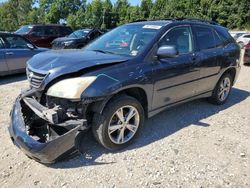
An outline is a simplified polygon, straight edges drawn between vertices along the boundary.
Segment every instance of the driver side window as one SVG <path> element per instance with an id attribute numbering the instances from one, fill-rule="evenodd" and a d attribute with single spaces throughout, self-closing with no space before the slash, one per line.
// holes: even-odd
<path id="1" fill-rule="evenodd" d="M 162 39 L 159 44 L 159 47 L 164 46 L 174 46 L 178 52 L 178 54 L 184 54 L 189 53 L 193 51 L 193 45 L 191 29 L 189 26 L 180 26 L 182 27 L 177 27 L 170 30 Z"/>

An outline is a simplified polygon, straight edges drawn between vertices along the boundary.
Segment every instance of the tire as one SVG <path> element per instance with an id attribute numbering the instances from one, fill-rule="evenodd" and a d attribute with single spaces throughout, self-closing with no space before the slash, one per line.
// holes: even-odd
<path id="1" fill-rule="evenodd" d="M 122 149 L 130 145 L 134 141 L 141 131 L 144 123 L 144 110 L 141 104 L 134 98 L 126 95 L 122 95 L 110 100 L 104 109 L 102 114 L 96 113 L 94 114 L 92 128 L 93 133 L 97 141 L 106 148 L 113 151 Z M 133 112 L 135 115 L 128 119 L 128 123 L 126 125 L 126 119 L 128 116 L 129 112 Z M 125 118 L 121 118 L 123 112 Z M 120 119 L 118 116 L 119 113 Z M 123 119 L 123 122 L 120 120 Z"/>
<path id="2" fill-rule="evenodd" d="M 213 91 L 212 95 L 209 99 L 209 102 L 214 103 L 212 104 L 220 105 L 224 104 L 227 100 L 230 94 L 232 86 L 233 80 L 231 75 L 229 74 L 224 74 L 220 79 L 217 84 Z M 227 86 L 227 87 L 224 86 L 228 85 Z M 223 95 L 225 96 L 222 96 Z"/>

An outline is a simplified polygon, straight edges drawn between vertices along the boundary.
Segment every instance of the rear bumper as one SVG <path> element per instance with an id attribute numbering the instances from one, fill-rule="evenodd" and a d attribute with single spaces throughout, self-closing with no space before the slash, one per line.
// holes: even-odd
<path id="1" fill-rule="evenodd" d="M 25 105 L 19 96 L 16 100 L 10 115 L 11 117 L 11 121 L 9 131 L 11 138 L 15 145 L 21 149 L 25 154 L 34 159 L 42 163 L 52 163 L 68 154 L 76 151 L 76 140 L 77 136 L 81 130 L 85 130 L 87 126 L 83 125 L 75 125 L 71 126 L 72 128 L 61 135 L 59 135 L 45 142 L 42 142 L 33 138 L 33 137 L 28 134 L 27 127 L 24 120 L 24 116 L 22 110 L 22 105 Z"/>

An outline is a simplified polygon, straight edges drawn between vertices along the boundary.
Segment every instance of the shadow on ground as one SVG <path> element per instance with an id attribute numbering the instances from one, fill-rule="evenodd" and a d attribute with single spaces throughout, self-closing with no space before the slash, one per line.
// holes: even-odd
<path id="1" fill-rule="evenodd" d="M 204 100 L 198 100 L 181 105 L 162 112 L 159 114 L 147 120 L 146 121 L 145 126 L 143 132 L 134 144 L 127 148 L 118 152 L 124 152 L 137 148 L 143 147 L 154 142 L 166 137 L 170 136 L 174 133 L 190 125 L 194 125 L 201 126 L 205 128 L 212 125 L 202 122 L 202 120 L 208 117 L 216 114 L 241 102 L 245 100 L 250 94 L 250 92 L 235 88 L 233 88 L 229 99 L 226 104 L 219 106 L 213 105 L 209 103 Z M 81 149 L 81 154 L 74 158 L 70 160 L 66 161 L 62 161 L 52 165 L 49 167 L 56 168 L 75 168 L 83 166 L 108 164 L 96 162 L 97 158 L 106 153 L 111 153 L 95 142 L 90 130 L 89 132 L 86 132 L 86 136 L 82 139 L 80 151 Z"/>
<path id="2" fill-rule="evenodd" d="M 10 84 L 11 83 L 21 81 L 26 80 L 26 74 L 22 73 L 18 74 L 5 76 L 0 77 L 0 85 Z"/>

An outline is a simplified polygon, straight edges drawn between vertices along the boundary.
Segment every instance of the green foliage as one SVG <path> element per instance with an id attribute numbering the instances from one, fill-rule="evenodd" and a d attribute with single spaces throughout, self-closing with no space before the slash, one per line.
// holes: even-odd
<path id="1" fill-rule="evenodd" d="M 250 29 L 250 0 L 165 0 L 142 0 L 139 6 L 131 6 L 127 0 L 117 0 L 113 5 L 110 0 L 92 0 L 90 4 L 85 0 L 10 0 L 4 3 L 0 3 L 0 30 L 4 30 L 11 31 L 15 30 L 22 25 L 36 23 L 57 23 L 66 22 L 74 29 L 89 27 L 104 28 L 112 28 L 118 25 L 142 19 L 155 19 L 178 18 L 182 17 L 206 19 L 215 21 L 231 29 Z"/>

